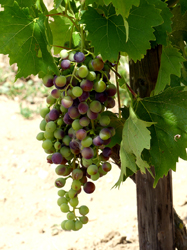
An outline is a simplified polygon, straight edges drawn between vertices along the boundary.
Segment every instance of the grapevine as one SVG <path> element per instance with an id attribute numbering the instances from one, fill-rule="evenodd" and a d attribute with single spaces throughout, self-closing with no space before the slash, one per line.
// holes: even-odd
<path id="1" fill-rule="evenodd" d="M 82 190 L 89 194 L 93 193 L 95 189 L 95 181 L 108 173 L 111 169 L 111 164 L 107 162 L 113 151 L 108 146 L 112 138 L 115 134 L 115 129 L 110 126 L 110 118 L 106 111 L 115 106 L 115 99 L 116 89 L 115 85 L 110 82 L 110 71 L 109 62 L 104 63 L 101 56 L 94 57 L 89 54 L 85 54 L 79 51 L 73 52 L 64 49 L 60 52 L 59 69 L 59 76 L 47 75 L 43 78 L 44 85 L 49 88 L 53 88 L 50 94 L 46 99 L 47 103 L 47 107 L 41 109 L 40 114 L 43 119 L 40 124 L 41 132 L 37 135 L 37 139 L 42 141 L 42 146 L 47 155 L 47 162 L 51 164 L 59 164 L 54 171 L 61 177 L 55 180 L 55 186 L 60 189 L 58 192 L 59 198 L 57 202 L 62 212 L 67 214 L 67 219 L 60 224 L 63 230 L 78 230 L 89 221 L 87 215 L 89 212 L 88 206 L 82 205 L 80 207 L 78 198 Z M 68 178 L 72 179 L 71 189 L 67 191 L 63 189 Z"/>

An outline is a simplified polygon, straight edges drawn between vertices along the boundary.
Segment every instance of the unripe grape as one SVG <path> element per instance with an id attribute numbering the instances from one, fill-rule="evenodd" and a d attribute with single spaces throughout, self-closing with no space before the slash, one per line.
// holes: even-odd
<path id="1" fill-rule="evenodd" d="M 82 78 L 86 78 L 89 72 L 87 66 L 86 65 L 82 65 L 78 70 L 78 76 Z"/>
<path id="2" fill-rule="evenodd" d="M 65 183 L 66 183 L 66 179 L 62 178 L 59 178 L 55 180 L 55 186 L 58 188 L 64 187 Z"/>
<path id="3" fill-rule="evenodd" d="M 89 213 L 89 208 L 87 206 L 83 205 L 80 207 L 79 208 L 79 212 L 81 215 L 85 215 Z"/>
<path id="4" fill-rule="evenodd" d="M 65 195 L 66 191 L 64 190 L 59 190 L 58 193 L 59 196 L 62 197 Z"/>
<path id="5" fill-rule="evenodd" d="M 69 205 L 66 203 L 62 203 L 60 207 L 61 211 L 65 213 L 69 212 Z"/>
<path id="6" fill-rule="evenodd" d="M 107 162 L 106 162 L 102 164 L 102 168 L 105 172 L 109 172 L 111 169 L 111 164 Z"/>
<path id="7" fill-rule="evenodd" d="M 45 129 L 47 122 L 43 119 L 40 123 L 39 128 L 40 126 L 40 130 L 45 131 Z"/>
<path id="8" fill-rule="evenodd" d="M 52 87 L 53 85 L 53 78 L 55 78 L 51 75 L 48 75 L 44 76 L 43 80 L 43 84 L 47 87 Z"/>
<path id="9" fill-rule="evenodd" d="M 81 215 L 80 220 L 83 224 L 87 224 L 89 220 L 87 216 L 82 216 Z"/>
<path id="10" fill-rule="evenodd" d="M 82 222 L 80 221 L 76 221 L 75 224 L 75 229 L 78 230 L 82 228 Z"/>
<path id="11" fill-rule="evenodd" d="M 44 140 L 44 132 L 41 132 L 37 134 L 36 139 L 40 141 L 43 140 Z"/>
<path id="12" fill-rule="evenodd" d="M 78 87 L 80 86 L 75 86 L 74 88 L 73 86 L 72 92 L 75 97 L 80 97 L 81 96 L 83 92 L 82 88 Z"/>
<path id="13" fill-rule="evenodd" d="M 75 218 L 75 214 L 73 212 L 69 212 L 67 215 L 67 219 L 70 220 L 74 220 Z"/>
<path id="14" fill-rule="evenodd" d="M 55 84 L 56 88 L 62 89 L 66 84 L 66 77 L 62 75 L 61 76 L 57 76 L 55 80 Z"/>
<path id="15" fill-rule="evenodd" d="M 78 180 L 73 180 L 71 187 L 71 188 L 75 190 L 79 190 L 81 187 L 81 182 Z"/>
<path id="16" fill-rule="evenodd" d="M 45 117 L 50 111 L 51 110 L 47 107 L 44 108 L 43 107 L 40 111 L 40 114 L 42 118 L 46 118 Z"/>
<path id="17" fill-rule="evenodd" d="M 99 120 L 100 125 L 106 127 L 104 126 L 108 126 L 110 123 L 110 117 L 106 115 L 104 115 L 100 117 Z"/>
<path id="18" fill-rule="evenodd" d="M 100 173 L 99 172 L 93 175 L 91 175 L 91 179 L 94 181 L 98 180 L 100 177 Z"/>
<path id="19" fill-rule="evenodd" d="M 57 203 L 60 207 L 62 205 L 60 204 L 67 203 L 68 202 L 66 198 L 64 197 L 60 197 L 59 199 L 58 197 Z"/>
<path id="20" fill-rule="evenodd" d="M 70 200 L 69 202 L 72 207 L 76 207 L 79 203 L 78 198 L 76 197 L 71 199 Z"/>
<path id="21" fill-rule="evenodd" d="M 79 169 L 74 169 L 72 172 L 72 178 L 75 180 L 80 180 L 83 176 L 83 171 Z"/>
<path id="22" fill-rule="evenodd" d="M 94 83 L 94 90 L 99 93 L 104 92 L 105 88 L 106 90 L 106 85 L 104 81 L 100 80 Z"/>
<path id="23" fill-rule="evenodd" d="M 48 140 L 43 141 L 42 146 L 43 149 L 48 150 L 52 148 L 53 144 L 51 140 L 47 139 Z"/>
<path id="24" fill-rule="evenodd" d="M 61 50 L 59 54 L 62 59 L 67 59 L 69 55 L 68 56 L 68 51 L 66 49 L 62 49 L 64 50 Z"/>
<path id="25" fill-rule="evenodd" d="M 89 175 L 93 175 L 97 174 L 98 170 L 98 167 L 95 165 L 91 165 L 87 168 L 87 172 Z"/>
<path id="26" fill-rule="evenodd" d="M 94 70 L 95 71 L 101 71 L 103 69 L 104 65 L 104 63 L 101 58 L 97 58 L 93 59 L 91 63 Z"/>
<path id="27" fill-rule="evenodd" d="M 110 138 L 111 137 L 111 133 L 109 129 L 108 128 L 104 128 L 100 131 L 99 136 L 102 140 L 106 140 Z"/>

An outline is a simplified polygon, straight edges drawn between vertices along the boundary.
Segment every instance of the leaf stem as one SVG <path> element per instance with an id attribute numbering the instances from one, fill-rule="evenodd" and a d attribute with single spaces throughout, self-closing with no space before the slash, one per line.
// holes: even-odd
<path id="1" fill-rule="evenodd" d="M 121 119 L 121 109 L 120 96 L 119 89 L 118 76 L 116 73 L 115 75 L 116 84 L 117 88 L 117 92 L 118 106 L 119 119 Z M 116 72 L 118 72 L 118 66 L 120 58 L 120 52 L 118 55 L 118 59 L 116 64 L 115 67 Z"/>
<path id="2" fill-rule="evenodd" d="M 84 35 L 83 26 L 81 23 L 80 27 L 81 35 L 81 52 L 85 51 L 84 50 Z"/>

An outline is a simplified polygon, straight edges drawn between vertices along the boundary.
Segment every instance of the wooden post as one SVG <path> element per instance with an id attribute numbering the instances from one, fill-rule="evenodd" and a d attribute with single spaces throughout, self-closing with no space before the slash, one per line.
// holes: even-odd
<path id="1" fill-rule="evenodd" d="M 137 206 L 138 220 L 139 242 L 139 250 L 174 250 L 174 220 L 173 207 L 172 184 L 172 176 L 170 171 L 167 176 L 159 180 L 156 189 L 153 188 L 153 179 L 149 173 L 143 174 L 142 175 L 139 171 L 136 175 L 137 195 Z M 155 48 L 147 51 L 146 57 L 140 61 L 134 62 L 130 60 L 130 82 L 131 86 L 136 93 L 139 93 L 140 97 L 145 97 L 149 96 L 152 90 L 154 89 L 158 75 L 160 64 L 160 60 L 162 49 L 161 45 Z"/>

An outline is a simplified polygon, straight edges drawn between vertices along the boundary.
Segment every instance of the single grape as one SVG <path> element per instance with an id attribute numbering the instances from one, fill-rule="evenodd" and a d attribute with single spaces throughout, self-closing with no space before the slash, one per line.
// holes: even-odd
<path id="1" fill-rule="evenodd" d="M 87 117 L 83 117 L 81 118 L 80 118 L 79 122 L 82 127 L 85 127 L 89 125 L 90 121 L 91 120 Z"/>
<path id="2" fill-rule="evenodd" d="M 45 117 L 50 111 L 51 110 L 47 107 L 44 108 L 43 107 L 40 111 L 40 114 L 42 118 L 46 118 Z"/>
<path id="3" fill-rule="evenodd" d="M 83 166 L 87 168 L 91 165 L 92 165 L 92 159 L 88 159 L 82 158 L 82 162 Z"/>
<path id="4" fill-rule="evenodd" d="M 108 128 L 110 131 L 112 136 L 116 135 L 115 134 L 115 129 L 112 127 L 108 127 Z"/>
<path id="5" fill-rule="evenodd" d="M 104 148 L 102 153 L 104 157 L 110 157 L 112 153 L 112 152 L 111 148 L 107 147 Z"/>
<path id="6" fill-rule="evenodd" d="M 77 191 L 72 189 L 70 189 L 68 193 L 70 199 L 74 198 L 77 194 Z"/>
<path id="7" fill-rule="evenodd" d="M 106 140 L 103 140 L 103 145 L 107 145 L 111 142 L 111 138 L 110 138 Z"/>
<path id="8" fill-rule="evenodd" d="M 64 146 L 60 149 L 60 154 L 61 152 L 62 156 L 66 158 L 70 156 L 71 154 L 70 148 L 66 146 Z"/>
<path id="9" fill-rule="evenodd" d="M 79 212 L 81 215 L 85 215 L 89 213 L 89 208 L 87 206 L 83 205 L 80 207 L 79 208 Z"/>
<path id="10" fill-rule="evenodd" d="M 61 163 L 63 158 L 62 157 L 61 153 L 57 152 L 52 155 L 52 160 L 54 164 L 60 164 Z"/>
<path id="11" fill-rule="evenodd" d="M 62 197 L 66 194 L 66 191 L 64 190 L 58 190 L 58 194 L 61 198 Z"/>
<path id="12" fill-rule="evenodd" d="M 69 202 L 72 207 L 76 207 L 79 203 L 78 198 L 76 197 L 71 199 L 70 200 Z"/>
<path id="13" fill-rule="evenodd" d="M 53 144 L 51 140 L 47 139 L 48 140 L 43 141 L 42 146 L 43 149 L 48 150 L 52 148 Z"/>
<path id="14" fill-rule="evenodd" d="M 45 78 L 41 79 L 43 80 L 43 84 L 47 87 L 52 87 L 53 85 L 53 78 L 55 78 L 51 75 L 47 75 L 43 77 Z"/>
<path id="15" fill-rule="evenodd" d="M 101 71 L 103 69 L 104 65 L 104 63 L 101 58 L 97 58 L 93 59 L 91 63 L 94 70 L 95 71 Z"/>
<path id="16" fill-rule="evenodd" d="M 108 128 L 104 128 L 100 131 L 99 136 L 102 140 L 106 140 L 110 138 L 111 137 L 111 133 L 109 129 Z"/>
<path id="17" fill-rule="evenodd" d="M 106 85 L 104 81 L 100 79 L 100 80 L 95 82 L 94 85 L 94 90 L 99 93 L 104 92 L 106 88 Z"/>
<path id="18" fill-rule="evenodd" d="M 40 123 L 39 128 L 40 126 L 40 130 L 45 131 L 45 128 L 47 123 L 44 118 Z"/>
<path id="19" fill-rule="evenodd" d="M 83 93 L 83 91 L 81 87 L 77 86 L 75 86 L 74 88 L 73 86 L 72 92 L 75 97 L 80 97 Z"/>
<path id="20" fill-rule="evenodd" d="M 71 142 L 71 137 L 68 136 L 70 135 L 65 135 L 62 140 L 63 143 L 67 146 L 69 146 L 70 140 Z"/>
<path id="21" fill-rule="evenodd" d="M 69 53 L 69 59 L 70 61 L 74 61 L 74 57 L 75 53 L 76 52 L 72 51 Z"/>
<path id="22" fill-rule="evenodd" d="M 77 97 L 73 95 L 72 90 L 73 89 L 68 89 L 67 94 L 69 96 L 73 99 L 73 102 Z"/>
<path id="23" fill-rule="evenodd" d="M 64 123 L 68 125 L 72 124 L 73 123 L 73 119 L 70 117 L 68 113 L 66 113 L 63 118 Z"/>
<path id="24" fill-rule="evenodd" d="M 95 181 L 99 179 L 100 177 L 100 173 L 99 172 L 94 175 L 91 175 L 91 180 Z"/>
<path id="25" fill-rule="evenodd" d="M 95 184 L 92 182 L 86 182 L 83 187 L 84 191 L 89 194 L 93 193 L 95 189 Z"/>
<path id="26" fill-rule="evenodd" d="M 94 175 L 98 173 L 98 167 L 95 165 L 90 165 L 87 169 L 87 173 L 90 175 Z"/>
<path id="27" fill-rule="evenodd" d="M 101 112 L 102 108 L 102 106 L 100 102 L 96 100 L 95 100 L 91 102 L 90 105 L 90 110 L 95 113 L 97 113 Z"/>
<path id="28" fill-rule="evenodd" d="M 92 144 L 92 138 L 88 136 L 81 141 L 81 145 L 84 147 L 90 147 Z"/>
<path id="29" fill-rule="evenodd" d="M 64 230 L 66 230 L 65 225 L 68 220 L 64 220 L 61 224 L 61 228 Z"/>
<path id="30" fill-rule="evenodd" d="M 93 144 L 96 146 L 100 146 L 103 145 L 103 140 L 98 136 L 96 136 L 93 140 Z"/>
<path id="31" fill-rule="evenodd" d="M 75 130 L 71 127 L 68 131 L 68 135 L 72 138 L 75 137 Z"/>
<path id="32" fill-rule="evenodd" d="M 66 221 L 65 225 L 65 229 L 68 230 L 73 230 L 75 227 L 75 221 L 73 220 L 69 220 L 67 221 Z"/>
<path id="33" fill-rule="evenodd" d="M 59 199 L 58 197 L 57 203 L 60 207 L 62 205 L 60 204 L 67 203 L 68 202 L 66 198 L 64 197 L 60 197 Z"/>
<path id="34" fill-rule="evenodd" d="M 85 55 L 81 52 L 77 52 L 76 54 L 75 52 L 74 59 L 75 61 L 79 63 L 82 63 L 85 59 Z"/>
<path id="35" fill-rule="evenodd" d="M 92 111 L 89 109 L 88 108 L 87 115 L 90 120 L 96 120 L 98 116 L 98 113 L 96 113 Z"/>
<path id="36" fill-rule="evenodd" d="M 52 164 L 52 155 L 48 155 L 47 158 L 47 163 Z"/>
<path id="37" fill-rule="evenodd" d="M 76 133 L 76 137 L 78 140 L 82 140 L 86 138 L 87 134 L 87 131 L 83 129 L 79 129 Z"/>
<path id="38" fill-rule="evenodd" d="M 40 141 L 43 140 L 44 140 L 44 132 L 41 132 L 37 134 L 36 139 Z"/>
<path id="39" fill-rule="evenodd" d="M 82 222 L 77 220 L 75 223 L 75 230 L 77 230 L 81 229 L 83 225 L 82 226 Z"/>
<path id="40" fill-rule="evenodd" d="M 68 113 L 69 115 L 72 119 L 76 119 L 80 117 L 80 114 L 78 108 L 74 106 L 72 106 L 68 109 Z"/>
<path id="41" fill-rule="evenodd" d="M 80 152 L 80 147 L 78 141 L 74 140 L 72 140 L 69 144 L 70 149 L 73 154 L 79 154 Z"/>
<path id="42" fill-rule="evenodd" d="M 89 97 L 90 96 L 89 92 L 83 91 L 82 95 L 79 97 L 78 98 L 80 102 L 82 102 L 86 101 Z"/>
<path id="43" fill-rule="evenodd" d="M 78 180 L 73 180 L 71 187 L 72 189 L 78 191 L 81 187 L 81 182 Z"/>
<path id="44" fill-rule="evenodd" d="M 73 103 L 73 99 L 69 96 L 64 96 L 61 101 L 62 107 L 63 105 L 66 109 L 67 108 L 71 107 Z"/>
<path id="45" fill-rule="evenodd" d="M 50 139 L 52 142 L 54 138 L 54 136 L 53 132 L 51 132 L 45 131 L 44 134 L 45 139 Z"/>
<path id="46" fill-rule="evenodd" d="M 110 123 L 110 117 L 106 115 L 104 115 L 100 117 L 99 120 L 100 125 L 104 127 L 109 125 Z"/>
<path id="47" fill-rule="evenodd" d="M 86 114 L 88 110 L 88 108 L 89 108 L 87 103 L 85 102 L 80 102 L 78 106 L 78 112 L 81 114 Z"/>
<path id="48" fill-rule="evenodd" d="M 57 127 L 55 122 L 54 121 L 50 121 L 46 124 L 45 129 L 46 131 L 51 133 L 55 131 Z"/>
<path id="49" fill-rule="evenodd" d="M 66 77 L 62 75 L 61 76 L 57 76 L 55 80 L 55 83 L 54 83 L 57 89 L 63 89 L 66 84 Z"/>
<path id="50" fill-rule="evenodd" d="M 109 109 L 115 107 L 115 100 L 111 97 L 109 96 L 105 102 L 104 103 L 105 107 Z"/>
<path id="51" fill-rule="evenodd" d="M 51 96 L 55 98 L 56 99 L 60 98 L 61 94 L 60 90 L 58 89 L 53 89 L 51 92 Z"/>
<path id="52" fill-rule="evenodd" d="M 72 123 L 72 128 L 76 131 L 82 128 L 82 127 L 79 122 L 79 119 L 75 119 Z"/>
<path id="53" fill-rule="evenodd" d="M 82 78 L 86 78 L 89 72 L 87 66 L 85 65 L 81 65 L 83 66 L 79 67 L 78 72 L 77 72 L 79 77 Z"/>
<path id="54" fill-rule="evenodd" d="M 64 69 L 69 69 L 71 64 L 70 61 L 71 60 L 65 59 L 61 61 L 61 68 Z"/>
<path id="55" fill-rule="evenodd" d="M 61 211 L 65 213 L 69 212 L 69 205 L 66 203 L 62 203 L 60 206 Z"/>
<path id="56" fill-rule="evenodd" d="M 75 214 L 73 212 L 69 212 L 67 215 L 67 219 L 70 220 L 74 220 L 75 218 Z"/>
<path id="57" fill-rule="evenodd" d="M 55 171 L 57 175 L 60 175 L 65 176 L 71 172 L 73 170 L 70 168 L 68 168 L 68 166 L 61 164 L 55 168 Z"/>
<path id="58" fill-rule="evenodd" d="M 111 169 L 111 164 L 107 162 L 106 162 L 102 164 L 102 168 L 105 172 L 109 172 Z"/>
<path id="59" fill-rule="evenodd" d="M 66 49 L 62 49 L 64 50 L 61 50 L 59 54 L 62 59 L 67 59 L 69 55 L 68 56 L 68 51 Z"/>
<path id="60" fill-rule="evenodd" d="M 55 180 L 55 185 L 57 188 L 61 188 L 64 187 L 65 183 L 66 183 L 66 179 L 62 178 L 59 178 Z"/>
<path id="61" fill-rule="evenodd" d="M 60 110 L 62 113 L 66 113 L 68 110 L 68 108 L 66 108 L 62 105 L 60 105 Z"/>
<path id="62" fill-rule="evenodd" d="M 94 157 L 94 152 L 92 148 L 90 147 L 86 147 L 84 148 L 83 148 L 82 152 L 81 150 L 82 157 L 86 159 L 90 159 Z"/>
<path id="63" fill-rule="evenodd" d="M 85 176 L 83 176 L 80 180 L 80 182 L 84 185 L 87 181 L 87 177 Z"/>
<path id="64" fill-rule="evenodd" d="M 57 139 L 62 139 L 65 135 L 65 133 L 62 129 L 58 128 L 54 131 L 54 137 Z"/>
<path id="65" fill-rule="evenodd" d="M 96 73 L 93 71 L 89 71 L 89 72 L 86 78 L 88 79 L 86 80 L 93 81 L 96 79 Z"/>
<path id="66" fill-rule="evenodd" d="M 115 95 L 117 91 L 116 86 L 113 84 L 108 84 L 106 90 L 107 95 L 110 96 L 115 96 Z"/>
<path id="67" fill-rule="evenodd" d="M 53 121 L 58 119 L 59 117 L 59 111 L 55 109 L 52 109 L 49 113 L 49 118 Z"/>
<path id="68" fill-rule="evenodd" d="M 53 105 L 56 101 L 56 97 L 55 99 L 52 95 L 50 95 L 46 98 L 46 102 L 50 105 Z"/>
<path id="69" fill-rule="evenodd" d="M 72 172 L 72 178 L 75 180 L 80 180 L 83 176 L 83 171 L 79 169 L 74 169 Z"/>
<path id="70" fill-rule="evenodd" d="M 80 220 L 83 224 L 87 224 L 89 220 L 87 216 L 82 216 L 81 215 Z"/>

